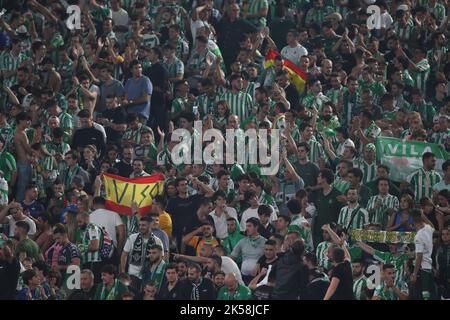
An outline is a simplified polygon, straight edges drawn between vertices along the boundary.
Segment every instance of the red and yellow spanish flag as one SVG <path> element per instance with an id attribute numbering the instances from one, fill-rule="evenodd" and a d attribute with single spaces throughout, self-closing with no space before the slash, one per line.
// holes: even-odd
<path id="1" fill-rule="evenodd" d="M 140 216 L 150 213 L 152 205 L 152 201 L 155 196 L 163 193 L 165 176 L 160 173 L 145 177 L 127 178 L 111 174 L 105 173 L 103 175 L 106 192 L 106 208 L 113 211 L 117 212 L 122 215 L 132 215 L 131 206 L 134 200 L 138 203 Z"/>
<path id="2" fill-rule="evenodd" d="M 305 86 L 306 82 L 308 78 L 307 74 L 302 70 L 294 63 L 288 59 L 283 59 L 283 68 L 288 72 L 290 76 L 290 80 L 294 85 L 299 93 L 303 93 Z M 265 57 L 264 66 L 267 69 L 273 65 L 276 57 L 280 56 L 280 53 L 273 49 L 269 49 Z"/>

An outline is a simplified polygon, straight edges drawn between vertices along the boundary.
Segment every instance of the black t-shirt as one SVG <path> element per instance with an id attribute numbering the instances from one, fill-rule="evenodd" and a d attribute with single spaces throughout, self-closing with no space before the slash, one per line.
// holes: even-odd
<path id="1" fill-rule="evenodd" d="M 153 87 L 153 91 L 151 97 L 151 113 L 155 112 L 155 108 L 159 109 L 164 110 L 165 106 L 165 94 L 168 88 L 168 72 L 166 68 L 162 64 L 158 62 L 158 63 L 152 65 L 148 70 L 145 75 L 148 76 L 151 81 Z"/>
<path id="2" fill-rule="evenodd" d="M 82 128 L 75 131 L 72 141 L 72 149 L 83 148 L 88 145 L 95 145 L 100 155 L 102 156 L 105 154 L 105 150 L 106 146 L 102 132 L 93 127 L 88 128 Z"/>
<path id="3" fill-rule="evenodd" d="M 196 216 L 197 205 L 198 201 L 198 197 L 192 196 L 185 198 L 181 198 L 177 196 L 169 201 L 166 211 L 172 216 L 173 230 L 174 235 L 186 234 L 187 229 L 192 225 L 192 221 Z"/>
<path id="4" fill-rule="evenodd" d="M 170 290 L 168 288 L 168 283 L 165 283 L 167 284 L 161 286 L 159 293 L 157 295 L 157 300 L 175 300 L 179 299 L 179 282 L 180 284 L 179 280 L 174 287 Z"/>
<path id="5" fill-rule="evenodd" d="M 333 300 L 354 300 L 353 290 L 353 286 L 352 269 L 350 262 L 345 261 L 337 265 L 332 269 L 331 274 L 330 280 L 335 277 L 340 280 L 339 284 L 334 294 L 331 298 Z"/>
<path id="6" fill-rule="evenodd" d="M 3 261 L 0 262 L 0 300 L 10 300 L 14 299 L 17 283 L 19 277 L 20 271 L 20 264 L 17 258 L 13 258 L 13 261 L 10 263 Z"/>
<path id="7" fill-rule="evenodd" d="M 269 263 L 265 255 L 264 255 L 260 257 L 257 262 L 260 266 L 261 270 L 263 268 L 268 268 L 270 264 L 271 265 L 275 265 L 278 260 L 278 258 L 277 258 L 273 261 Z"/>
<path id="8" fill-rule="evenodd" d="M 259 230 L 260 235 L 265 238 L 268 239 L 274 234 L 276 233 L 276 230 L 274 226 L 270 223 L 269 223 L 267 227 L 267 228 L 263 226 L 260 225 Z"/>

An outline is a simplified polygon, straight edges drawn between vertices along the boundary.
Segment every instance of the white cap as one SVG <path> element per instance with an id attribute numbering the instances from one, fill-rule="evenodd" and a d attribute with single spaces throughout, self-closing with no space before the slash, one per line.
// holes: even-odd
<path id="1" fill-rule="evenodd" d="M 401 4 L 403 5 L 398 6 L 397 10 L 409 11 L 409 6 L 405 4 Z"/>
<path id="2" fill-rule="evenodd" d="M 26 26 L 23 25 L 19 26 L 16 30 L 16 32 L 21 34 L 25 34 L 27 33 L 27 29 Z"/>

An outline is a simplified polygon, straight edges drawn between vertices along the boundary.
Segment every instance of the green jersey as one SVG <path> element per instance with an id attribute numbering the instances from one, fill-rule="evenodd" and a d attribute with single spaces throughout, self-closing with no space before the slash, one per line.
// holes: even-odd
<path id="1" fill-rule="evenodd" d="M 172 119 L 178 114 L 183 111 L 190 111 L 192 110 L 188 110 L 189 104 L 189 102 L 187 98 L 180 97 L 176 97 L 172 102 L 171 106 L 170 117 Z"/>
<path id="2" fill-rule="evenodd" d="M 336 177 L 334 182 L 333 183 L 333 188 L 334 186 L 337 190 L 343 194 L 345 194 L 345 193 L 350 186 L 350 182 L 347 181 L 339 177 Z"/>
<path id="3" fill-rule="evenodd" d="M 226 101 L 230 109 L 230 114 L 237 115 L 241 121 L 247 118 L 250 114 L 252 110 L 252 100 L 251 96 L 247 93 L 241 91 L 237 92 L 227 91 L 220 99 Z"/>
<path id="4" fill-rule="evenodd" d="M 316 252 L 316 256 L 318 260 L 318 265 L 322 267 L 327 270 L 331 269 L 332 265 L 332 261 L 328 259 L 328 249 L 332 246 L 332 242 L 327 241 L 323 241 L 317 245 Z"/>
<path id="5" fill-rule="evenodd" d="M 321 92 L 319 94 L 315 95 L 311 94 L 307 94 L 302 100 L 302 104 L 307 108 L 313 109 L 314 107 L 320 112 L 321 112 L 325 103 L 330 101 L 330 99 L 325 95 Z"/>
<path id="6" fill-rule="evenodd" d="M 82 264 L 90 262 L 97 262 L 101 261 L 100 252 L 100 248 L 102 237 L 102 233 L 99 227 L 91 223 L 89 223 L 84 229 L 80 228 L 77 228 L 75 239 L 81 254 L 81 260 Z M 99 242 L 99 249 L 96 251 L 88 251 L 88 248 L 91 242 L 98 240 Z"/>
<path id="7" fill-rule="evenodd" d="M 363 177 L 361 183 L 364 184 L 368 183 L 376 179 L 377 166 L 375 162 L 368 164 L 363 158 L 359 158 L 353 161 L 353 163 L 354 167 L 359 168 L 363 173 Z"/>
<path id="8" fill-rule="evenodd" d="M 15 157 L 10 153 L 5 151 L 0 153 L 0 169 L 3 173 L 4 179 L 9 183 L 10 183 L 12 178 L 13 172 L 17 170 L 17 167 Z"/>
<path id="9" fill-rule="evenodd" d="M 325 22 L 325 17 L 334 12 L 333 8 L 332 8 L 328 6 L 327 7 L 323 7 L 318 9 L 316 8 L 312 8 L 308 11 L 306 15 L 305 22 L 306 25 L 310 25 L 312 23 L 317 23 L 320 25 L 324 20 Z"/>
<path id="10" fill-rule="evenodd" d="M 259 12 L 263 9 L 268 9 L 269 5 L 267 0 L 251 0 L 248 9 L 248 13 L 251 14 L 259 14 Z M 250 19 L 250 23 L 251 21 L 255 26 L 260 27 L 265 27 L 266 25 L 266 17 L 257 17 L 259 18 L 254 18 Z"/>
<path id="11" fill-rule="evenodd" d="M 387 224 L 388 218 L 387 209 L 393 209 L 396 213 L 399 209 L 399 202 L 398 198 L 392 195 L 388 194 L 385 196 L 379 195 L 372 196 L 369 200 L 367 207 L 367 210 L 370 212 L 373 208 L 374 212 L 369 214 L 369 223 L 376 223 L 381 225 L 383 230 L 384 230 Z M 378 208 L 374 209 L 377 203 L 379 204 Z"/>
<path id="12" fill-rule="evenodd" d="M 399 300 L 399 298 L 396 294 L 392 288 L 387 288 L 386 283 L 383 281 L 380 285 L 376 287 L 374 294 L 374 297 L 379 297 L 383 300 Z M 408 287 L 406 283 L 402 281 L 395 284 L 396 287 L 403 293 L 407 295 L 409 294 L 409 292 Z"/>
<path id="13" fill-rule="evenodd" d="M 221 244 L 225 247 L 226 250 L 228 255 L 230 255 L 234 248 L 240 240 L 244 238 L 245 236 L 240 233 L 238 229 L 233 234 L 228 233 L 228 237 L 224 238 L 226 239 L 221 240 Z M 237 262 L 241 261 L 242 257 L 238 255 Z M 237 220 L 236 222 L 237 228 L 239 228 L 239 224 Z"/>
<path id="14" fill-rule="evenodd" d="M 426 83 L 427 83 L 430 72 L 430 66 L 428 60 L 425 58 L 416 64 L 416 66 L 418 69 L 417 71 L 413 70 L 409 70 L 409 72 L 413 80 L 413 86 L 420 89 L 423 94 L 425 94 L 426 90 Z"/>
<path id="15" fill-rule="evenodd" d="M 168 61 L 166 58 L 163 63 L 163 64 L 166 68 L 168 72 L 168 77 L 170 78 L 174 78 L 179 75 L 184 75 L 184 65 L 182 61 L 176 57 L 175 58 L 173 61 Z"/>
<path id="16" fill-rule="evenodd" d="M 359 84 L 359 89 L 361 92 L 365 89 L 369 89 L 372 93 L 373 97 L 373 104 L 377 105 L 381 97 L 386 93 L 386 89 L 384 85 L 380 82 L 376 81 L 373 81 L 369 83 L 368 82 L 360 81 Z"/>
<path id="17" fill-rule="evenodd" d="M 367 296 L 366 292 L 367 288 L 367 278 L 364 276 L 363 276 L 356 280 L 353 280 L 353 292 L 357 300 L 367 300 Z"/>
<path id="18" fill-rule="evenodd" d="M 239 284 L 237 290 L 233 292 L 230 292 L 226 286 L 223 286 L 219 291 L 218 295 L 217 300 L 251 300 L 252 296 L 251 290 L 246 286 L 242 284 Z"/>
<path id="19" fill-rule="evenodd" d="M 318 163 L 318 160 L 319 158 L 326 159 L 326 156 L 323 148 L 321 144 L 317 141 L 313 139 L 311 139 L 308 141 L 307 142 L 310 148 L 309 157 L 309 161 L 311 161 L 313 163 Z"/>
<path id="20" fill-rule="evenodd" d="M 344 126 L 349 127 L 351 126 L 352 120 L 354 117 L 359 115 L 361 106 L 361 96 L 359 90 L 352 94 L 348 91 L 348 90 L 344 92 L 343 97 L 343 113 L 342 117 L 341 122 Z"/>
<path id="21" fill-rule="evenodd" d="M 425 123 L 432 123 L 434 117 L 436 113 L 436 111 L 433 105 L 422 100 L 421 103 L 417 104 L 411 103 L 408 110 L 420 113 L 421 116 Z"/>
<path id="22" fill-rule="evenodd" d="M 214 97 L 210 97 L 205 94 L 201 94 L 197 99 L 198 110 L 201 116 L 203 117 L 207 115 L 215 115 L 217 114 L 217 110 L 216 105 L 217 107 L 217 102 L 221 100 L 221 96 L 217 94 L 214 95 Z"/>
<path id="23" fill-rule="evenodd" d="M 407 177 L 407 181 L 411 184 L 415 195 L 416 202 L 420 201 L 423 197 L 427 197 L 432 198 L 433 196 L 432 187 L 436 184 L 440 182 L 442 178 L 440 174 L 434 170 L 425 171 L 422 167 L 416 171 Z"/>
<path id="24" fill-rule="evenodd" d="M 3 71 L 15 71 L 20 67 L 21 63 L 27 59 L 26 55 L 22 53 L 20 53 L 16 56 L 10 51 L 8 52 L 3 52 L 0 56 L 0 70 Z M 14 86 L 17 82 L 17 77 L 18 76 L 14 75 L 13 76 L 4 78 L 4 85 L 8 87 Z"/>
<path id="25" fill-rule="evenodd" d="M 404 281 L 405 279 L 406 274 L 405 269 L 406 263 L 409 259 L 409 255 L 405 254 L 401 254 L 397 256 L 389 252 L 384 252 L 377 250 L 374 251 L 373 257 L 384 264 L 391 264 L 395 266 L 395 270 L 396 274 L 395 281 L 397 282 Z"/>
<path id="26" fill-rule="evenodd" d="M 369 216 L 367 210 L 358 205 L 352 209 L 348 206 L 343 207 L 340 211 L 338 220 L 338 224 L 348 229 L 362 229 L 365 224 L 367 224 Z"/>
<path id="27" fill-rule="evenodd" d="M 147 131 L 148 131 L 152 132 L 152 136 L 153 135 L 153 131 L 148 127 L 144 125 L 140 124 L 139 125 L 137 129 L 133 129 L 131 128 L 127 129 L 123 135 L 123 140 L 132 140 L 134 144 L 140 144 L 141 142 L 141 138 L 142 132 Z"/>
<path id="28" fill-rule="evenodd" d="M 341 87 L 337 89 L 333 89 L 333 88 L 326 91 L 325 94 L 330 100 L 334 105 L 337 105 L 339 103 L 339 99 L 342 91 L 342 93 L 346 92 L 346 90 L 349 90 L 345 87 L 341 86 Z"/>

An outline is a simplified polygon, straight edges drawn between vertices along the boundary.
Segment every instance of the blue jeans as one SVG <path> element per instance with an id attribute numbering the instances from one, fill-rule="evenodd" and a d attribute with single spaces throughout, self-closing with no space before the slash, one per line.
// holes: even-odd
<path id="1" fill-rule="evenodd" d="M 24 199 L 25 191 L 26 187 L 31 183 L 31 179 L 32 169 L 30 164 L 22 164 L 18 163 L 17 166 L 18 175 L 17 178 L 16 201 L 19 202 Z"/>

